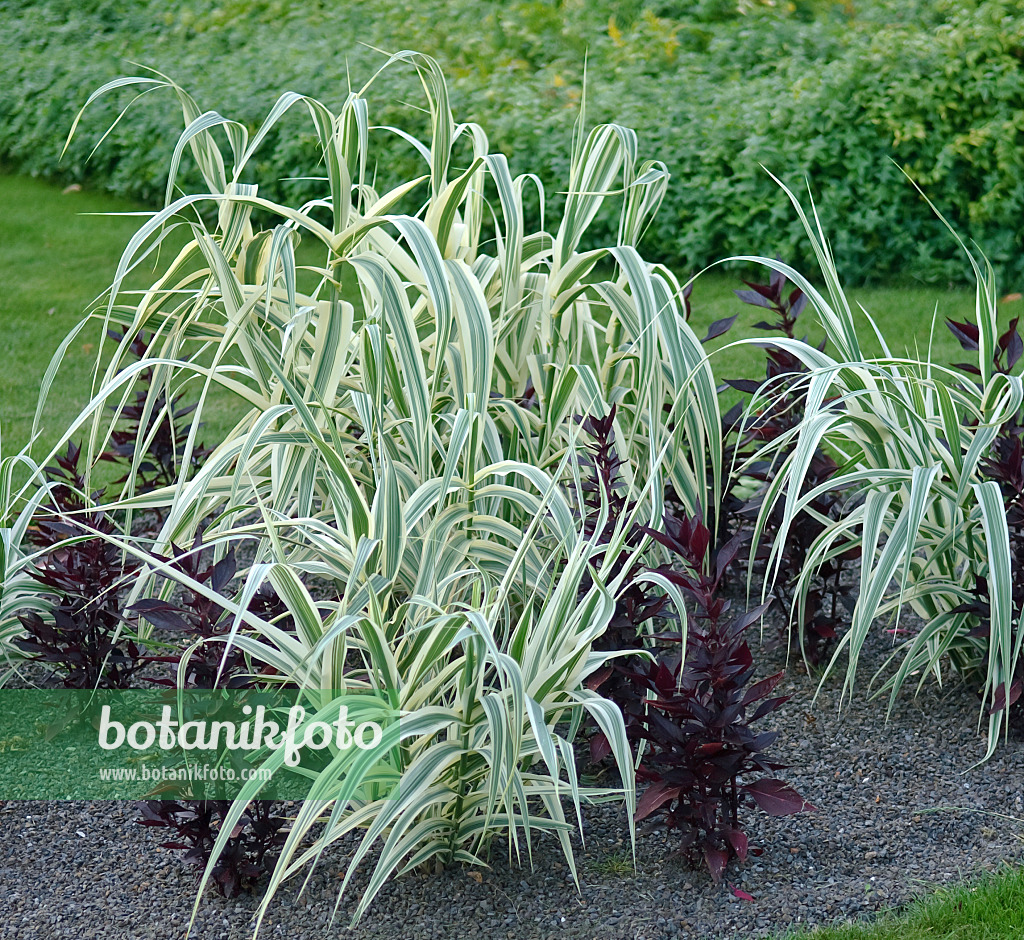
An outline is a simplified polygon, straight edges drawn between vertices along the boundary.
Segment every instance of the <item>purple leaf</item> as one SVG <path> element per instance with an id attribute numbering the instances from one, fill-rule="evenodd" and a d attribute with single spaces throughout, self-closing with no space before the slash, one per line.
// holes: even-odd
<path id="1" fill-rule="evenodd" d="M 734 626 L 737 631 L 742 631 L 760 619 L 773 602 L 774 598 L 770 598 L 766 602 L 756 607 L 737 618 Z"/>
<path id="2" fill-rule="evenodd" d="M 739 860 L 744 862 L 747 858 L 748 844 L 748 839 L 745 833 L 738 829 L 731 828 L 725 830 L 725 836 Z"/>
<path id="3" fill-rule="evenodd" d="M 236 567 L 234 552 L 230 551 L 226 556 L 214 566 L 211 577 L 211 586 L 215 592 L 219 594 L 223 593 L 223 589 L 235 575 Z"/>
<path id="4" fill-rule="evenodd" d="M 718 552 L 716 556 L 716 578 L 720 578 L 728 566 L 735 558 L 739 552 L 744 540 L 743 535 L 737 535 L 730 539 Z M 704 557 L 702 552 L 699 557 Z"/>
<path id="5" fill-rule="evenodd" d="M 728 859 L 728 855 L 725 850 L 708 846 L 705 846 L 704 855 L 708 868 L 713 879 L 716 884 L 721 881 Z"/>
<path id="6" fill-rule="evenodd" d="M 729 428 L 738 423 L 743 414 L 743 409 L 741 404 L 737 403 L 722 416 L 722 422 L 723 428 Z M 724 391 L 725 385 L 720 391 Z"/>
<path id="7" fill-rule="evenodd" d="M 592 763 L 597 764 L 611 753 L 611 746 L 606 736 L 603 732 L 599 732 L 590 740 L 590 758 Z"/>
<path id="8" fill-rule="evenodd" d="M 656 781 L 647 790 L 637 805 L 635 818 L 638 822 L 650 815 L 663 805 L 678 796 L 680 790 L 679 786 L 673 786 L 662 781 Z"/>
<path id="9" fill-rule="evenodd" d="M 710 325 L 707 334 L 699 341 L 703 344 L 726 333 L 734 324 L 739 314 L 729 317 L 716 320 Z"/>
<path id="10" fill-rule="evenodd" d="M 977 325 L 971 324 L 967 322 L 957 322 L 947 317 L 947 326 L 960 343 L 963 348 L 972 351 L 977 351 L 979 347 L 979 333 Z"/>
<path id="11" fill-rule="evenodd" d="M 698 746 L 696 753 L 701 756 L 706 757 L 712 756 L 720 752 L 725 748 L 725 744 L 721 742 L 708 742 Z"/>
<path id="12" fill-rule="evenodd" d="M 726 384 L 733 388 L 745 393 L 751 394 L 757 392 L 762 383 L 756 380 L 744 379 L 731 379 L 726 381 Z"/>
<path id="13" fill-rule="evenodd" d="M 768 699 L 760 703 L 749 719 L 751 723 L 756 721 L 780 707 L 791 699 L 789 695 Z"/>
<path id="14" fill-rule="evenodd" d="M 995 692 L 992 708 L 990 710 L 989 714 L 994 714 L 1011 706 L 1017 702 L 1024 690 L 1021 679 L 1017 679 L 1010 686 L 1009 697 L 1007 695 L 1005 682 L 999 685 Z"/>
<path id="15" fill-rule="evenodd" d="M 161 600 L 152 598 L 138 601 L 128 609 L 159 628 L 182 630 L 187 628 L 180 609 Z"/>
<path id="16" fill-rule="evenodd" d="M 741 900 L 749 902 L 755 901 L 755 898 L 751 895 L 735 886 L 730 883 L 729 887 L 733 895 Z"/>
<path id="17" fill-rule="evenodd" d="M 683 289 L 682 294 L 684 313 L 684 319 L 689 322 L 692 310 L 690 299 L 694 282 L 690 281 Z"/>
<path id="18" fill-rule="evenodd" d="M 1007 369 L 1012 369 L 1016 364 L 1024 353 L 1024 342 L 1019 334 L 1017 326 L 1019 318 L 1014 318 L 1007 333 L 1010 333 L 1009 340 L 1006 347 L 1007 353 Z"/>
<path id="19" fill-rule="evenodd" d="M 762 810 L 772 816 L 784 816 L 806 811 L 816 811 L 814 807 L 806 801 L 793 789 L 780 780 L 768 778 L 759 780 L 752 784 L 740 787 L 751 796 Z"/>
<path id="20" fill-rule="evenodd" d="M 782 679 L 784 675 L 784 670 L 759 681 L 750 687 L 746 692 L 742 701 L 742 705 L 746 706 L 770 694 Z"/>
<path id="21" fill-rule="evenodd" d="M 739 299 L 745 303 L 765 308 L 772 309 L 772 302 L 755 290 L 736 290 L 734 292 Z"/>

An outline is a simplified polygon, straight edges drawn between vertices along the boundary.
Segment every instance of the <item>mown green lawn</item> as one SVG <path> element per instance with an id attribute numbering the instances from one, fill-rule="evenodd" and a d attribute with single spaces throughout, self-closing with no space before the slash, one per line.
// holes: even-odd
<path id="1" fill-rule="evenodd" d="M 66 193 L 40 180 L 0 174 L 0 349 L 5 367 L 0 372 L 0 425 L 3 435 L 3 452 L 8 454 L 21 449 L 30 435 L 41 379 L 60 341 L 109 284 L 124 246 L 142 220 L 137 216 L 107 216 L 96 213 L 143 211 L 138 205 L 93 191 Z M 949 362 L 960 358 L 958 346 L 942 324 L 943 316 L 972 317 L 974 298 L 971 291 L 945 291 L 923 285 L 853 290 L 850 297 L 863 304 L 880 325 L 894 351 L 927 347 L 933 312 L 937 310 L 936 359 Z M 72 343 L 49 399 L 34 454 L 42 458 L 88 398 L 100 327 L 91 325 Z M 751 328 L 764 312 L 739 302 L 731 291 L 741 285 L 738 274 L 713 271 L 701 277 L 692 294 L 694 328 L 702 335 L 712 320 L 738 313 L 738 323 L 731 332 L 711 345 L 718 350 L 740 338 L 761 335 Z M 714 354 L 715 371 L 721 378 L 756 377 L 762 369 L 760 350 L 729 348 Z M 139 287 L 145 282 L 145 269 L 128 278 L 127 287 Z M 1009 316 L 1024 304 L 1018 301 L 1005 305 Z M 805 314 L 810 335 L 817 335 L 810 312 Z M 215 417 L 206 437 L 219 431 Z M 738 397 L 727 394 L 724 400 L 729 404 Z"/>
<path id="2" fill-rule="evenodd" d="M 0 425 L 5 455 L 19 450 L 29 438 L 42 375 L 61 340 L 109 283 L 121 252 L 140 220 L 132 217 L 103 217 L 87 213 L 136 211 L 137 205 L 96 193 L 76 192 L 63 195 L 58 187 L 26 178 L 0 176 L 0 335 Z M 71 346 L 42 423 L 42 445 L 53 442 L 87 401 L 98 339 L 97 330 L 88 330 Z"/>
<path id="3" fill-rule="evenodd" d="M 125 246 L 145 219 L 146 207 L 101 193 L 86 191 L 63 192 L 60 188 L 40 180 L 0 174 L 0 279 L 4 285 L 0 297 L 0 353 L 4 367 L 0 372 L 0 426 L 4 456 L 21 450 L 30 438 L 43 376 L 62 340 L 90 309 L 100 309 Z M 98 346 L 103 342 L 101 322 L 97 319 L 80 332 L 68 349 L 48 395 L 31 455 L 43 460 L 89 399 Z M 203 432 L 208 444 L 231 425 L 230 409 L 216 409 Z M 149 285 L 153 272 L 152 261 L 146 261 L 125 278 L 125 289 L 136 290 Z M 173 232 L 162 246 L 158 262 L 166 265 L 184 239 Z M 105 481 L 114 470 L 99 475 Z"/>
<path id="4" fill-rule="evenodd" d="M 783 940 L 1007 940 L 1024 936 L 1024 871 L 1014 870 L 984 880 L 974 885 L 940 890 L 901 913 L 884 915 L 871 924 L 853 925 L 787 934 Z"/>

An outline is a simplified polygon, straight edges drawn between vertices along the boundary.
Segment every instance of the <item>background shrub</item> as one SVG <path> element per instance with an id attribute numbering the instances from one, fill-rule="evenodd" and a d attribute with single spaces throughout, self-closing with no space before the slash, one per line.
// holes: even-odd
<path id="1" fill-rule="evenodd" d="M 130 70 L 127 60 L 158 68 L 193 90 L 207 106 L 255 125 L 283 86 L 299 88 L 337 106 L 350 86 L 359 88 L 385 60 L 372 49 L 416 48 L 434 56 L 454 79 L 450 95 L 456 112 L 487 127 L 494 147 L 510 155 L 513 172 L 535 171 L 548 186 L 567 177 L 572 123 L 580 106 L 587 57 L 586 108 L 592 122 L 614 120 L 638 128 L 646 151 L 665 161 L 673 175 L 662 212 L 646 238 L 648 254 L 685 271 L 730 254 L 779 254 L 801 267 L 814 263 L 790 206 L 761 165 L 798 187 L 805 176 L 814 190 L 839 268 L 847 282 L 906 276 L 941 282 L 970 281 L 969 267 L 901 170 L 913 175 L 944 215 L 985 249 L 1007 290 L 1019 286 L 1024 270 L 1019 220 L 1024 204 L 1024 12 L 1010 0 L 807 2 L 777 9 L 754 3 L 701 3 L 544 0 L 324 4 L 308 0 L 193 0 L 168 8 L 151 0 L 120 3 L 0 3 L 0 19 L 7 38 L 0 60 L 8 91 L 0 102 L 0 159 L 25 172 L 83 179 L 153 202 L 161 199 L 174 141 L 171 105 L 165 100 L 130 109 L 86 166 L 93 145 L 135 93 L 109 97 L 90 113 L 85 130 L 58 161 L 67 132 L 87 90 Z M 284 120 L 249 165 L 268 195 L 294 203 L 315 193 L 318 152 L 313 135 L 296 121 Z M 389 72 L 376 81 L 372 97 L 377 122 L 425 135 L 427 118 L 398 120 L 398 112 L 415 94 L 415 77 Z M 416 154 L 404 138 L 378 132 L 378 182 L 388 185 L 414 171 Z M 610 214 L 590 231 L 594 244 L 607 243 Z"/>

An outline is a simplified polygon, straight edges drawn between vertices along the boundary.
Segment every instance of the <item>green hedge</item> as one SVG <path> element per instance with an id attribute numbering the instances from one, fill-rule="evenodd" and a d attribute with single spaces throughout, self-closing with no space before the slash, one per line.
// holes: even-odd
<path id="1" fill-rule="evenodd" d="M 496 145 L 542 175 L 550 186 L 564 185 L 573 122 L 578 114 L 585 56 L 587 121 L 617 120 L 639 129 L 643 151 L 667 162 L 674 184 L 645 250 L 685 272 L 730 254 L 777 254 L 804 266 L 810 263 L 793 211 L 762 165 L 797 189 L 809 182 L 842 273 L 853 282 L 905 276 L 943 283 L 964 281 L 969 273 L 954 242 L 903 174 L 905 168 L 964 237 L 975 239 L 997 267 L 1006 290 L 1024 286 L 1024 11 L 1015 0 L 852 0 L 844 4 L 810 0 L 736 14 L 733 2 L 534 0 L 503 3 L 480 0 L 422 0 L 418 3 L 349 0 L 344 4 L 299 0 L 193 0 L 170 7 L 151 0 L 37 0 L 0 3 L 1 48 L 0 159 L 16 170 L 65 179 L 90 179 L 107 188 L 151 202 L 161 199 L 172 140 L 168 136 L 170 100 L 151 95 L 135 104 L 87 164 L 94 143 L 130 98 L 107 97 L 89 112 L 64 161 L 57 160 L 71 121 L 91 90 L 113 77 L 138 70 L 132 62 L 159 68 L 193 91 L 200 105 L 252 123 L 285 88 L 305 92 L 337 105 L 350 84 L 363 84 L 384 60 L 378 49 L 416 48 L 436 56 L 453 77 L 452 102 L 457 118 L 480 121 Z M 268 141 L 257 169 L 276 197 L 292 199 L 314 193 L 317 156 L 309 129 L 298 115 Z M 421 102 L 412 72 L 404 79 L 389 74 L 374 92 L 372 120 L 417 131 L 417 116 L 404 102 Z M 416 155 L 394 134 L 378 172 L 389 178 L 409 174 Z"/>

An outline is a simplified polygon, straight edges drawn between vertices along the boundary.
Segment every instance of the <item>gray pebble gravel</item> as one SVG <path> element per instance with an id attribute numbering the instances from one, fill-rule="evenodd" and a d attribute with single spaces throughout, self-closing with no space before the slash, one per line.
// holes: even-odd
<path id="1" fill-rule="evenodd" d="M 343 843 L 316 868 L 302 896 L 292 883 L 280 891 L 259 936 L 304 940 L 338 934 L 375 940 L 453 940 L 473 938 L 588 940 L 766 937 L 792 925 L 821 924 L 859 918 L 902 903 L 940 884 L 949 884 L 1021 859 L 1024 848 L 1024 742 L 1012 737 L 987 764 L 971 768 L 984 754 L 976 696 L 963 685 L 927 686 L 917 698 L 902 695 L 888 723 L 883 723 L 885 704 L 859 692 L 843 714 L 837 713 L 839 681 L 831 681 L 813 704 L 816 681 L 793 662 L 781 688 L 794 698 L 769 720 L 782 733 L 773 753 L 791 767 L 780 774 L 818 807 L 817 813 L 774 819 L 750 809 L 746 816 L 750 838 L 765 853 L 727 871 L 727 881 L 755 897 L 753 903 L 734 898 L 727 883 L 715 887 L 707 874 L 670 859 L 671 836 L 656 832 L 639 840 L 637 872 L 632 871 L 621 815 L 614 806 L 595 807 L 586 812 L 585 844 L 577 854 L 582 889 L 578 893 L 556 843 L 538 838 L 531 867 L 509 864 L 504 842 L 493 845 L 490 869 L 474 872 L 459 867 L 431 875 L 412 874 L 387 885 L 355 931 L 347 928 L 352 908 L 369 870 L 361 871 L 332 924 L 336 895 L 353 843 Z M 184 936 L 194 897 L 194 880 L 174 852 L 157 847 L 165 836 L 135 824 L 137 815 L 129 805 L 113 803 L 9 803 L 0 808 L 0 939 L 152 940 Z M 210 892 L 204 898 L 191 936 L 205 940 L 233 940 L 250 936 L 254 897 L 226 900 Z M 882 661 L 886 651 L 881 633 L 870 641 L 861 664 L 864 676 Z M 781 654 L 766 654 L 763 674 Z"/>

